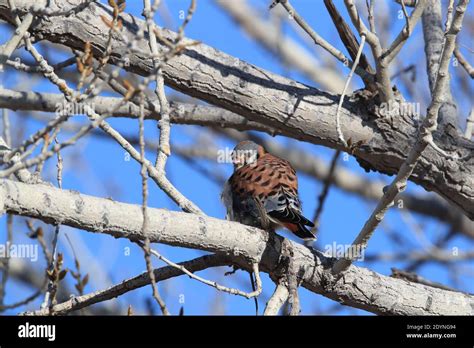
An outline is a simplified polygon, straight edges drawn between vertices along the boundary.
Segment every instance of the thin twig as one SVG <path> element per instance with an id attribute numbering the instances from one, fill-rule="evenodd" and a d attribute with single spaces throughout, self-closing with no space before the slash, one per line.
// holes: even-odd
<path id="1" fill-rule="evenodd" d="M 382 55 L 381 58 L 387 65 L 395 58 L 409 37 L 414 28 L 421 17 L 425 8 L 427 1 L 417 1 L 415 8 L 412 12 L 410 17 L 407 20 L 406 25 L 397 36 L 388 49 L 385 50 Z M 401 0 L 402 6 L 407 4 Z M 411 27 L 410 32 L 408 31 Z"/>
<path id="2" fill-rule="evenodd" d="M 313 222 L 315 226 L 313 231 L 317 231 L 319 228 L 319 220 L 324 207 L 325 202 L 331 185 L 332 185 L 337 162 L 341 152 L 340 150 L 336 150 L 335 154 L 333 156 L 326 179 L 324 181 L 324 186 L 318 198 L 318 205 L 316 211 L 314 215 Z"/>
<path id="3" fill-rule="evenodd" d="M 175 267 L 187 275 L 191 278 L 210 286 L 215 288 L 220 291 L 226 292 L 231 294 L 236 295 L 242 296 L 248 299 L 259 296 L 262 291 L 262 284 L 260 276 L 258 263 L 253 263 L 252 270 L 255 275 L 256 286 L 256 290 L 249 293 L 242 291 L 238 289 L 226 287 L 217 283 L 217 282 L 207 280 L 194 274 L 188 270 L 182 265 L 175 263 L 163 256 L 155 250 L 151 248 L 150 252 L 161 260 L 170 266 Z M 137 242 L 141 245 L 144 243 Z"/>
<path id="4" fill-rule="evenodd" d="M 441 289 L 449 291 L 460 292 L 459 290 L 446 286 L 440 283 L 431 281 L 422 277 L 415 273 L 402 270 L 395 268 L 391 268 L 392 273 L 390 276 L 394 278 L 400 279 L 404 279 L 410 282 L 412 282 L 426 285 L 432 287 Z"/>
<path id="5" fill-rule="evenodd" d="M 55 295 L 57 291 L 58 282 L 52 277 L 50 277 L 47 290 L 45 294 L 43 302 L 40 308 L 43 309 L 55 304 Z M 56 223 L 52 245 L 52 250 L 50 263 L 48 267 L 48 271 L 51 272 L 54 270 L 55 264 L 57 260 L 57 252 L 58 238 L 60 230 L 60 223 Z M 62 189 L 62 180 L 63 162 L 62 157 L 59 151 L 57 153 L 57 178 L 58 188 Z M 54 140 L 57 142 L 57 139 Z"/>
<path id="6" fill-rule="evenodd" d="M 362 36 L 365 35 L 368 43 L 370 45 L 376 66 L 376 75 L 379 94 L 382 102 L 387 102 L 393 99 L 393 92 L 391 86 L 390 78 L 388 72 L 388 66 L 381 58 L 383 51 L 380 41 L 377 35 L 373 33 L 367 28 L 359 14 L 356 6 L 352 0 L 344 0 L 345 4 L 350 17 L 353 24 L 356 28 L 362 40 Z"/>
<path id="7" fill-rule="evenodd" d="M 362 34 L 361 37 L 361 41 L 357 55 L 353 65 L 349 74 L 346 81 L 344 88 L 342 92 L 336 113 L 336 128 L 338 136 L 339 141 L 343 144 L 346 149 L 348 146 L 343 134 L 340 123 L 340 111 L 343 103 L 344 97 L 351 80 L 353 73 L 356 68 L 363 50 L 366 39 L 366 36 Z"/>
<path id="8" fill-rule="evenodd" d="M 46 153 L 51 142 L 56 136 L 59 131 L 59 127 L 54 129 L 53 134 L 51 137 L 49 134 L 45 134 L 41 151 L 40 153 L 44 160 L 39 163 L 38 164 L 35 171 L 34 175 L 40 179 L 41 175 L 44 165 L 46 161 L 47 157 Z"/>
<path id="9" fill-rule="evenodd" d="M 156 168 L 163 171 L 165 167 L 166 161 L 170 153 L 170 147 L 169 143 L 170 135 L 169 106 L 165 93 L 163 76 L 159 58 L 157 56 L 159 55 L 154 25 L 155 25 L 152 17 L 150 0 L 144 0 L 144 13 L 146 20 L 149 37 L 149 43 L 151 51 L 153 55 L 153 63 L 156 76 L 155 81 L 155 93 L 159 101 L 160 107 L 161 118 L 159 122 L 160 134 L 158 152 L 156 162 Z"/>
<path id="10" fill-rule="evenodd" d="M 324 0 L 324 3 L 327 9 L 336 28 L 340 38 L 350 55 L 351 59 L 355 60 L 357 55 L 358 50 L 360 45 L 357 39 L 349 25 L 341 15 L 332 0 Z M 374 71 L 370 65 L 364 53 L 362 53 L 359 62 L 358 67 L 360 66 L 363 70 L 367 71 L 371 76 L 374 76 Z M 375 92 L 377 89 L 375 82 L 364 78 L 363 80 L 366 88 L 370 91 Z"/>
<path id="11" fill-rule="evenodd" d="M 355 62 L 351 62 L 350 59 L 317 34 L 296 11 L 293 7 L 288 0 L 282 0 L 278 2 L 286 9 L 289 14 L 295 21 L 313 40 L 315 44 L 320 46 L 331 54 L 341 62 L 348 67 L 352 68 L 356 65 Z M 362 78 L 366 81 L 372 81 L 374 80 L 373 76 L 363 69 L 359 67 L 355 67 L 355 72 Z"/>
<path id="12" fill-rule="evenodd" d="M 141 162 L 141 168 L 140 173 L 142 180 L 142 210 L 143 218 L 142 231 L 143 235 L 147 236 L 148 215 L 147 212 L 148 190 L 148 184 L 147 182 L 148 178 L 145 163 L 145 151 L 144 128 L 144 97 L 142 92 L 141 94 L 140 112 L 139 121 L 139 138 Z M 145 258 L 147 270 L 151 281 L 153 296 L 160 308 L 163 315 L 170 315 L 166 305 L 159 293 L 153 271 L 150 250 L 150 241 L 148 237 L 146 237 L 144 245 L 142 247 L 145 253 Z"/>
<path id="13" fill-rule="evenodd" d="M 14 309 L 18 307 L 26 305 L 31 302 L 35 300 L 37 298 L 42 294 L 44 289 L 46 286 L 46 279 L 45 277 L 45 281 L 42 287 L 26 298 L 20 301 L 16 302 L 12 304 L 4 305 L 0 305 L 0 312 L 11 309 Z"/>
<path id="14" fill-rule="evenodd" d="M 375 24 L 374 13 L 374 9 L 375 1 L 373 0 L 366 0 L 366 4 L 368 12 L 368 15 L 369 25 L 371 33 L 376 34 Z"/>
<path id="15" fill-rule="evenodd" d="M 17 70 L 30 73 L 41 73 L 43 69 L 40 65 L 31 66 L 23 63 L 21 61 L 17 60 L 11 61 L 13 60 L 7 60 L 6 64 Z M 52 66 L 55 71 L 59 71 L 76 63 L 76 57 L 72 57 L 60 62 L 52 65 Z"/>
<path id="16" fill-rule="evenodd" d="M 31 219 L 27 219 L 25 222 L 30 232 L 28 236 L 33 239 L 37 239 L 37 240 L 40 245 L 42 249 L 46 264 L 49 265 L 51 261 L 52 257 L 52 256 L 48 249 L 47 244 L 44 238 L 44 234 L 43 229 L 42 227 L 34 228 L 33 223 Z"/>
<path id="17" fill-rule="evenodd" d="M 469 63 L 461 52 L 459 48 L 459 45 L 456 45 L 456 47 L 454 51 L 454 54 L 457 60 L 465 70 L 471 78 L 472 79 L 474 79 L 474 67 Z"/>
<path id="18" fill-rule="evenodd" d="M 166 194 L 178 204 L 184 211 L 202 214 L 202 211 L 196 205 L 181 194 L 171 183 L 166 177 L 163 172 L 157 170 L 149 161 L 145 160 L 145 163 L 150 176 Z M 123 138 L 123 136 L 102 119 L 106 116 L 99 116 L 89 105 L 84 105 L 84 111 L 93 124 L 88 127 L 94 127 L 98 126 L 121 145 L 135 160 L 141 163 L 141 158 L 139 152 L 135 150 L 131 144 Z M 43 66 L 43 75 L 50 80 L 53 84 L 57 85 L 68 101 L 72 101 L 72 97 L 75 91 L 68 87 L 66 82 L 58 77 L 54 70 L 34 47 L 29 39 L 25 39 L 27 49 L 39 64 Z M 56 119 L 43 129 L 44 132 L 41 136 L 37 133 L 36 137 L 40 138 L 50 129 L 54 128 L 59 123 L 67 121 L 70 116 L 63 116 Z M 81 100 L 80 96 L 74 100 Z M 94 94 L 86 96 L 89 97 Z"/>
<path id="19" fill-rule="evenodd" d="M 159 127 L 160 131 L 158 152 L 155 165 L 157 169 L 164 172 L 167 159 L 170 155 L 170 130 L 171 126 L 170 119 L 170 107 L 165 92 L 162 65 L 158 56 L 160 55 L 157 44 L 155 26 L 152 15 L 153 15 L 150 0 L 144 0 L 144 10 L 143 12 L 146 19 L 148 34 L 149 32 L 149 43 L 151 51 L 153 55 L 153 61 L 155 77 L 155 93 L 159 101 L 161 118 L 159 122 Z M 184 29 L 190 21 L 194 13 L 196 6 L 196 0 L 191 0 L 187 15 L 183 23 L 178 30 L 178 35 L 174 44 L 170 47 L 167 53 L 168 59 L 169 59 L 180 51 L 178 47 L 184 35 Z M 154 7 L 157 6 L 155 2 Z"/>
<path id="20" fill-rule="evenodd" d="M 152 287 L 152 291 L 153 297 L 159 306 L 162 314 L 166 316 L 171 315 L 165 303 L 161 297 L 159 293 L 156 281 L 154 274 L 151 260 L 150 247 L 150 242 L 149 238 L 145 238 L 145 243 L 141 246 L 145 253 L 145 258 L 148 275 L 150 279 L 150 283 Z"/>
<path id="21" fill-rule="evenodd" d="M 110 300 L 131 291 L 150 284 L 149 272 L 147 271 L 135 277 L 123 281 L 106 289 L 90 293 L 80 296 L 72 298 L 62 303 L 55 305 L 50 309 L 57 315 L 64 315 L 76 310 L 88 307 L 94 304 Z M 225 266 L 230 262 L 227 257 L 220 255 L 206 255 L 198 258 L 180 263 L 184 267 L 192 272 L 196 272 L 207 268 Z M 168 266 L 153 270 L 156 281 L 162 281 L 185 274 L 176 267 Z M 22 313 L 24 315 L 48 315 L 48 310 L 36 310 L 38 311 Z"/>
<path id="22" fill-rule="evenodd" d="M 411 34 L 411 30 L 409 18 L 405 5 L 404 1 L 401 1 L 402 12 L 403 12 L 405 19 L 406 23 L 406 27 L 405 27 L 408 38 Z"/>
<path id="23" fill-rule="evenodd" d="M 3 66 L 16 48 L 22 39 L 29 36 L 28 30 L 32 23 L 35 16 L 31 13 L 28 13 L 23 19 L 23 21 L 17 21 L 17 27 L 12 38 L 4 45 L 0 46 L 1 51 L 0 52 L 0 66 L 3 70 Z M 12 12 L 15 11 L 15 8 L 13 0 L 8 0 L 8 2 Z"/>

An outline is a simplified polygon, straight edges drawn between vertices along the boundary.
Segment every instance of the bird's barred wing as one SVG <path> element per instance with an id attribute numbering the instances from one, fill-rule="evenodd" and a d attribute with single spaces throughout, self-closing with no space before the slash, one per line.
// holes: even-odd
<path id="1" fill-rule="evenodd" d="M 230 194 L 227 202 L 232 204 L 232 219 L 249 225 L 261 227 L 264 218 L 270 220 L 276 224 L 285 226 L 302 238 L 310 238 L 311 234 L 304 226 L 313 226 L 312 222 L 301 215 L 301 204 L 298 197 L 298 184 L 296 173 L 289 163 L 284 160 L 267 153 L 257 160 L 255 164 L 245 166 L 235 171 L 229 180 L 227 189 Z M 260 205 L 268 216 L 262 218 Z"/>

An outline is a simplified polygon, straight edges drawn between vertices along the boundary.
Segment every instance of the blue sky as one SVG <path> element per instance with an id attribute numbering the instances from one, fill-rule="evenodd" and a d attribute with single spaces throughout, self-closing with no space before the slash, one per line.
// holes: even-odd
<path id="1" fill-rule="evenodd" d="M 127 160 L 123 149 L 112 141 L 99 137 L 88 137 L 63 152 L 65 169 L 63 187 L 99 197 L 111 197 L 118 201 L 141 204 L 141 181 L 138 163 Z M 142 251 L 127 240 L 61 227 L 59 250 L 64 253 L 67 267 L 74 268 L 72 251 L 64 236 L 66 233 L 73 242 L 83 273 L 90 273 L 91 279 L 85 292 L 101 289 L 143 272 L 146 268 Z M 195 15 L 186 29 L 186 35 L 264 69 L 313 85 L 311 81 L 282 65 L 277 58 L 257 44 L 238 28 L 229 17 L 210 0 L 199 0 Z M 159 288 L 171 312 L 176 314 L 182 305 L 186 314 L 254 314 L 254 303 L 250 300 L 218 292 L 214 289 L 185 277 L 178 277 L 160 284 Z M 331 243 L 350 244 L 375 206 L 374 202 L 366 201 L 333 187 L 330 192 L 322 218 L 319 239 L 321 247 Z M 180 191 L 211 216 L 223 218 L 225 213 L 219 199 L 221 188 L 207 177 L 190 167 L 178 156 L 172 155 L 167 164 L 167 175 Z M 318 33 L 341 50 L 345 51 L 327 14 L 322 1 L 294 0 L 293 4 Z M 460 274 L 460 284 L 452 284 L 452 271 L 443 265 L 428 263 L 419 269 L 419 274 L 429 279 L 453 286 L 465 291 L 474 292 L 473 271 L 474 262 L 463 262 L 466 273 Z M 417 64 L 417 76 L 426 88 L 421 94 L 428 95 L 420 24 L 413 33 L 415 40 L 410 40 L 401 52 L 403 65 Z M 26 74 L 16 73 L 9 68 L 1 79 L 7 88 L 57 93 L 57 88 L 42 78 L 29 79 Z M 323 314 L 340 305 L 319 295 L 300 289 L 302 314 Z M 322 185 L 299 172 L 301 196 L 306 217 L 312 217 Z M 204 270 L 200 275 L 227 285 L 250 291 L 248 275 L 240 271 L 230 276 L 223 276 L 229 268 Z M 420 242 L 401 218 L 397 208 L 392 208 L 386 217 L 385 224 L 398 235 L 403 236 L 415 250 L 422 250 Z M 390 253 L 406 251 L 406 247 L 398 247 L 389 239 L 387 229 L 381 226 L 370 241 L 367 253 L 382 252 Z M 132 305 L 136 313 L 146 313 L 145 299 L 151 299 L 151 288 L 147 287 L 125 294 L 118 301 L 124 314 L 128 305 Z M 448 227 L 435 220 L 414 215 L 428 240 L 433 241 L 446 232 Z M 204 253 L 198 251 L 160 245 L 154 245 L 162 254 L 176 262 L 191 259 Z M 298 147 L 327 160 L 331 158 L 333 150 L 280 137 L 275 137 L 281 144 Z M 201 128 L 189 126 L 172 126 L 172 139 L 174 144 L 189 144 Z M 174 210 L 179 209 L 150 181 L 149 206 Z M 180 11 L 186 11 L 189 1 L 185 0 L 166 1 L 173 30 L 181 21 L 179 17 Z M 10 282 L 7 288 L 6 305 L 31 294 L 33 290 L 20 284 Z M 138 121 L 127 119 L 111 119 L 110 124 L 125 135 L 138 135 Z M 346 161 L 339 161 L 340 165 L 368 178 L 388 181 L 392 178 L 376 173 L 365 173 L 352 156 Z M 391 267 L 402 268 L 409 263 L 388 261 L 380 263 L 357 263 L 382 274 L 389 275 Z M 14 243 L 30 242 L 24 223 L 15 218 Z M 12 123 L 26 122 L 27 135 L 42 127 L 40 122 L 18 117 L 11 111 Z M 265 274 L 260 305 L 261 311 L 274 289 L 274 285 Z M 323 50 L 310 46 L 287 25 L 284 32 L 319 56 Z M 456 237 L 447 246 L 461 250 L 472 250 L 472 243 L 461 237 Z M 149 140 L 156 141 L 158 134 L 155 122 L 146 121 L 146 134 Z M 139 16 L 141 12 L 141 1 L 129 1 L 126 11 Z M 46 167 L 47 178 L 55 182 L 55 158 Z M 11 314 L 39 307 L 40 300 L 6 313 Z M 344 307 L 335 314 L 369 314 L 364 311 Z M 457 98 L 463 100 L 460 104 L 460 115 L 467 115 L 470 101 L 463 98 Z M 266 13 L 269 1 L 248 1 Z M 0 242 L 5 243 L 5 216 L 0 220 Z M 391 40 L 404 24 L 404 20 L 395 20 Z M 2 43 L 9 38 L 11 30 L 2 25 Z M 410 182 L 408 191 L 424 193 L 423 189 Z M 232 148 L 236 143 L 220 139 L 218 145 Z M 224 172 L 229 176 L 233 170 L 229 164 L 222 164 Z M 339 64 L 342 78 L 348 75 L 348 69 Z M 56 55 L 57 62 L 69 56 L 69 52 Z M 355 89 L 363 87 L 359 78 L 354 77 Z M 397 5 L 387 1 L 386 7 L 398 11 Z M 74 288 L 70 275 L 65 277 L 70 289 Z M 63 140 L 71 135 L 63 131 L 58 139 Z M 215 168 L 212 163 L 202 162 L 208 169 Z M 34 266 L 39 268 L 45 265 L 41 259 Z M 422 100 L 421 112 L 425 114 L 426 106 Z M 79 116 L 76 122 L 85 122 L 85 117 Z M 162 26 L 163 20 L 157 15 L 157 22 Z M 154 159 L 155 154 L 149 151 L 148 158 Z M 285 232 L 279 232 L 288 238 L 294 238 Z M 461 93 L 454 87 L 455 98 Z M 155 313 L 160 309 L 153 303 Z M 128 247 L 131 251 L 130 255 L 125 254 Z M 155 260 L 155 266 L 163 266 Z M 26 56 L 22 49 L 21 56 Z"/>

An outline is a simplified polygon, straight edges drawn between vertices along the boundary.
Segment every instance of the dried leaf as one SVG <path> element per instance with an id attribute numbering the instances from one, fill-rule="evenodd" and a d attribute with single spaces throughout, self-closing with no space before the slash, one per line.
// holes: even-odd
<path id="1" fill-rule="evenodd" d="M 66 269 L 62 270 L 59 274 L 58 280 L 60 281 L 67 275 L 68 271 L 69 270 Z"/>
<path id="2" fill-rule="evenodd" d="M 82 283 L 83 288 L 84 287 L 88 284 L 89 278 L 89 274 L 86 274 L 82 280 L 81 285 Z"/>

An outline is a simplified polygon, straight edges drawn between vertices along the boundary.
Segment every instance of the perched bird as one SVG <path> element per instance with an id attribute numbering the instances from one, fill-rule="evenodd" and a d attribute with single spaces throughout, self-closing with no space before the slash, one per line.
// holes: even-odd
<path id="1" fill-rule="evenodd" d="M 291 167 L 290 163 L 267 152 L 262 146 L 250 141 L 241 141 L 234 149 L 232 153 L 232 161 L 234 165 L 234 172 L 225 185 L 222 194 L 222 199 L 227 211 L 226 219 L 267 230 L 274 230 L 278 227 L 285 227 L 299 237 L 303 239 L 315 239 L 314 235 L 306 226 L 314 227 L 313 223 L 301 214 L 301 203 L 298 196 L 298 184 L 295 170 Z"/>

